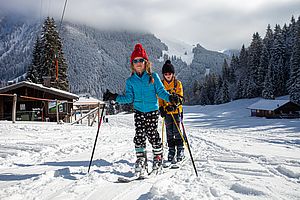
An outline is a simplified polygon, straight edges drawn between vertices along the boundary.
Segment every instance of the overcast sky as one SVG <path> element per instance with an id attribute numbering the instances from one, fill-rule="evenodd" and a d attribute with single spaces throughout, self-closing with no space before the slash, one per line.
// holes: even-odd
<path id="1" fill-rule="evenodd" d="M 197 0 L 68 0 L 64 19 L 69 21 L 78 22 L 101 28 L 126 29 L 133 30 L 142 30 L 150 32 L 159 37 L 181 40 L 189 44 L 200 44 L 206 48 L 212 50 L 220 50 L 232 48 L 240 48 L 243 43 L 248 46 L 253 33 L 258 32 L 263 38 L 268 23 L 273 28 L 276 23 L 282 26 L 285 23 L 289 23 L 293 14 L 297 19 L 300 14 L 300 0 Z M 65 0 L 0 0 L 0 9 L 3 11 L 11 11 L 21 13 L 29 13 L 37 17 L 49 15 L 60 18 L 63 8 Z"/>

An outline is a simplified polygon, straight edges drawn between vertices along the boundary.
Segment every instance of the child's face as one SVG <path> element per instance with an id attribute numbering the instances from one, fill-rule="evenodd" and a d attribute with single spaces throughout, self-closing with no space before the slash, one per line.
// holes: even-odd
<path id="1" fill-rule="evenodd" d="M 133 65 L 134 69 L 137 73 L 142 73 L 145 69 L 145 64 L 146 60 L 144 58 L 140 57 L 136 57 L 133 61 Z"/>
<path id="2" fill-rule="evenodd" d="M 165 78 L 167 81 L 171 81 L 173 77 L 173 73 L 165 73 L 163 74 Z"/>

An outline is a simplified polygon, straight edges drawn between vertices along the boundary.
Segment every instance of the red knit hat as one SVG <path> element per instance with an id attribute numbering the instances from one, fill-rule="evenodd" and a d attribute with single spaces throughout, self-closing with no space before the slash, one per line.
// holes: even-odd
<path id="1" fill-rule="evenodd" d="M 137 57 L 141 57 L 147 60 L 148 62 L 148 57 L 146 52 L 142 45 L 143 44 L 138 43 L 137 45 L 136 43 L 134 50 L 131 55 L 130 59 L 130 63 L 132 63 L 133 60 Z"/>

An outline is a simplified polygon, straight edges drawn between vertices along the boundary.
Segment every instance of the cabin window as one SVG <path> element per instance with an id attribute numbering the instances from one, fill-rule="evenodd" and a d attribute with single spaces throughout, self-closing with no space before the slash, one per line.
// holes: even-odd
<path id="1" fill-rule="evenodd" d="M 48 105 L 49 113 L 56 113 L 56 101 L 50 101 Z M 67 102 L 60 102 L 59 100 L 58 107 L 58 111 L 61 112 L 67 112 Z"/>
<path id="2" fill-rule="evenodd" d="M 20 111 L 22 111 L 26 110 L 26 108 L 25 104 L 20 104 Z"/>

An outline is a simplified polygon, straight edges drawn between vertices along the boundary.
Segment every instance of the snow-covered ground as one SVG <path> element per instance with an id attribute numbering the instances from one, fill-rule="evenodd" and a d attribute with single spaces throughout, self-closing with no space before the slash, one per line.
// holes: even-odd
<path id="1" fill-rule="evenodd" d="M 184 121 L 198 172 L 200 177 L 196 177 L 189 159 L 180 170 L 170 170 L 153 178 L 129 183 L 116 183 L 117 176 L 130 176 L 135 158 L 133 141 L 134 131 L 133 114 L 121 114 L 114 116 L 109 116 L 109 123 L 104 123 L 100 131 L 91 172 L 87 174 L 88 165 L 97 129 L 96 125 L 89 127 L 82 125 L 73 125 L 66 124 L 17 122 L 15 125 L 10 122 L 0 122 L 0 200 L 33 199 L 87 199 L 91 200 L 108 199 L 197 199 L 286 199 L 293 200 L 300 199 L 300 119 L 269 119 L 250 117 L 250 111 L 245 108 L 260 99 L 250 100 L 239 100 L 226 104 L 214 106 L 191 106 L 185 107 Z"/>

